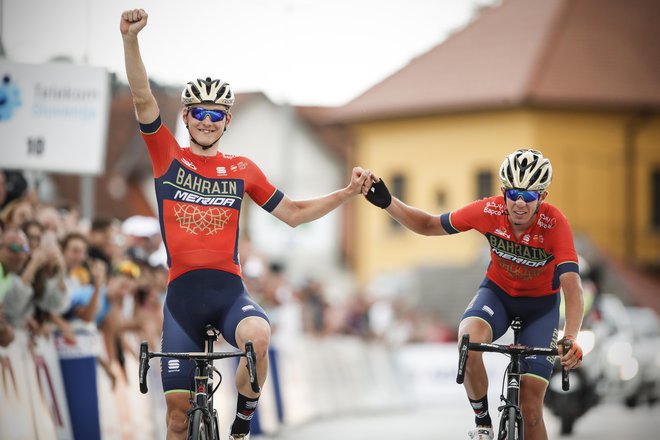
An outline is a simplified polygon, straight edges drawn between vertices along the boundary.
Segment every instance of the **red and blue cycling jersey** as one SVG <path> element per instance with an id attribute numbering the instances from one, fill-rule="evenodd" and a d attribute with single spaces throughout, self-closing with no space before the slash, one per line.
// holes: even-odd
<path id="1" fill-rule="evenodd" d="M 510 295 L 516 297 L 537 297 L 557 293 L 560 287 L 559 276 L 567 272 L 578 272 L 578 259 L 574 246 L 573 237 L 567 220 L 557 208 L 545 202 L 540 205 L 534 223 L 518 239 L 512 231 L 503 195 L 476 201 L 457 210 L 441 215 L 441 224 L 449 234 L 475 229 L 486 237 L 490 246 L 491 262 L 485 276 Z"/>
<path id="2" fill-rule="evenodd" d="M 257 204 L 270 213 L 285 195 L 271 184 L 258 166 L 246 157 L 229 155 L 220 153 L 211 157 L 196 155 L 187 148 L 180 147 L 175 138 L 159 117 L 153 124 L 140 124 L 143 138 L 147 145 L 153 166 L 161 232 L 167 252 L 170 282 L 188 271 L 200 269 L 216 269 L 240 275 L 241 271 L 238 254 L 239 220 L 241 208 L 246 193 Z"/>

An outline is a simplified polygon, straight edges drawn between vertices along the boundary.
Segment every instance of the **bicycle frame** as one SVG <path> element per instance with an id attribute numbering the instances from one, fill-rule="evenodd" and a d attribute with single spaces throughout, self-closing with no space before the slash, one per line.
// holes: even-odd
<path id="1" fill-rule="evenodd" d="M 213 395 L 222 381 L 222 376 L 218 371 L 213 369 L 213 358 L 209 359 L 195 359 L 196 365 L 194 379 L 194 397 L 191 401 L 192 407 L 186 414 L 189 419 L 194 421 L 194 411 L 200 411 L 205 424 L 210 427 L 212 438 L 219 438 L 217 415 L 213 407 Z M 206 338 L 206 353 L 213 353 L 213 344 L 217 339 L 218 333 L 215 329 L 207 327 Z M 189 437 L 194 438 L 193 430 L 198 428 L 194 422 L 189 424 Z M 213 386 L 213 371 L 218 372 L 218 384 L 214 390 Z"/>
<path id="2" fill-rule="evenodd" d="M 198 438 L 194 430 L 198 428 L 193 421 L 199 420 L 196 413 L 200 414 L 205 426 L 209 426 L 210 435 L 209 439 L 218 438 L 217 414 L 213 407 L 213 395 L 222 381 L 222 376 L 213 366 L 213 360 L 234 357 L 245 357 L 247 361 L 248 376 L 252 389 L 256 393 L 260 392 L 256 370 L 256 355 L 251 341 L 246 342 L 245 351 L 213 352 L 213 344 L 217 339 L 219 332 L 208 324 L 206 330 L 206 352 L 175 353 L 171 352 L 149 352 L 147 341 L 142 341 L 140 347 L 139 364 L 139 375 L 140 391 L 144 394 L 148 393 L 147 378 L 147 373 L 149 369 L 149 360 L 154 357 L 163 357 L 195 361 L 194 388 L 191 392 L 191 407 L 186 414 L 189 420 L 189 438 Z M 212 375 L 214 371 L 218 373 L 219 379 L 217 386 L 213 387 Z"/>
<path id="3" fill-rule="evenodd" d="M 511 359 L 505 372 L 506 394 L 501 394 L 500 398 L 503 404 L 497 408 L 501 414 L 497 439 L 520 440 L 524 439 L 523 417 L 520 407 L 520 392 L 521 376 L 527 372 L 522 361 L 525 356 L 534 355 L 557 356 L 559 351 L 556 347 L 546 348 L 524 346 L 519 344 L 519 335 L 523 320 L 517 317 L 512 320 L 511 327 L 514 333 L 514 344 L 506 345 L 487 343 L 470 343 L 468 334 L 463 335 L 459 349 L 459 364 L 456 382 L 460 384 L 464 383 L 465 370 L 469 351 L 494 352 L 509 355 Z M 568 371 L 562 367 L 562 387 L 566 392 L 569 388 Z M 565 346 L 565 350 L 569 350 L 571 346 Z M 513 433 L 510 437 L 507 433 Z"/>

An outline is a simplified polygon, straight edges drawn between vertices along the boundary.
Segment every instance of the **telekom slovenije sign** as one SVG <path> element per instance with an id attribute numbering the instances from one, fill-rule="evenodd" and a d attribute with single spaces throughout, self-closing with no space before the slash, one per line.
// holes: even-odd
<path id="1" fill-rule="evenodd" d="M 108 72 L 102 68 L 60 63 L 32 65 L 0 61 L 0 167 L 10 169 L 39 170 L 62 173 L 81 174 L 99 174 L 103 172 L 108 128 L 110 97 L 110 81 Z"/>

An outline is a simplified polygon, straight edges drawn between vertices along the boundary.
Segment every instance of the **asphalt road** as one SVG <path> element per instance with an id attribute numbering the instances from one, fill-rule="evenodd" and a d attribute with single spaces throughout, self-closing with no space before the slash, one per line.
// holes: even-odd
<path id="1" fill-rule="evenodd" d="M 283 427 L 275 436 L 254 436 L 255 440 L 279 439 L 294 440 L 375 440 L 404 439 L 427 440 L 450 439 L 468 439 L 467 432 L 470 428 L 471 416 L 466 402 L 456 402 L 456 404 L 446 404 L 442 406 L 395 410 L 377 413 L 350 414 L 313 421 L 297 427 Z M 568 438 L 581 440 L 628 439 L 660 439 L 660 405 L 642 407 L 631 410 L 617 403 L 605 403 L 593 409 L 576 422 L 574 434 L 570 437 L 562 437 L 559 433 L 559 420 L 547 412 L 545 419 L 550 439 Z"/>

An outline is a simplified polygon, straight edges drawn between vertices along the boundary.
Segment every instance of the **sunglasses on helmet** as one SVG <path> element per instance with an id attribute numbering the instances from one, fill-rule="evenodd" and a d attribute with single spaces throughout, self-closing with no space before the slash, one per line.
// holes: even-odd
<path id="1" fill-rule="evenodd" d="M 524 202 L 528 203 L 539 199 L 541 193 L 537 191 L 526 190 L 512 189 L 507 189 L 505 192 L 507 198 L 513 201 L 517 201 L 521 197 L 523 198 Z"/>
<path id="2" fill-rule="evenodd" d="M 223 120 L 226 116 L 227 112 L 224 110 L 212 110 L 199 107 L 193 107 L 190 109 L 190 113 L 196 120 L 202 121 L 206 118 L 207 114 L 210 118 L 211 122 L 218 122 Z"/>

